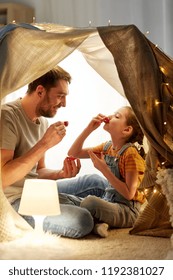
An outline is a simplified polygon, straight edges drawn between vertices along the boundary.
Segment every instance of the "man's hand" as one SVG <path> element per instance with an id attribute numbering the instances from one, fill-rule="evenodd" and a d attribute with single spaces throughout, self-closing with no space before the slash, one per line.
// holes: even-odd
<path id="1" fill-rule="evenodd" d="M 59 172 L 59 177 L 62 178 L 68 178 L 75 177 L 79 172 L 81 168 L 81 164 L 79 158 L 67 157 L 66 157 L 64 161 L 63 169 Z"/>
<path id="2" fill-rule="evenodd" d="M 64 122 L 61 122 L 59 121 L 55 123 L 49 126 L 49 127 L 40 141 L 42 144 L 47 146 L 47 150 L 48 149 L 54 146 L 59 143 L 63 139 L 66 134 L 66 128 Z"/>

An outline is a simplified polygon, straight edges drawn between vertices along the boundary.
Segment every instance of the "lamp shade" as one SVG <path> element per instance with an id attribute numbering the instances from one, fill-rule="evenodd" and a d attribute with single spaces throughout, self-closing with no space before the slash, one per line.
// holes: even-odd
<path id="1" fill-rule="evenodd" d="M 38 179 L 26 179 L 25 181 L 20 204 L 18 212 L 20 213 L 20 214 L 33 216 L 38 215 L 46 216 L 55 215 L 59 215 L 60 213 L 60 209 L 58 193 L 56 181 L 52 180 Z"/>

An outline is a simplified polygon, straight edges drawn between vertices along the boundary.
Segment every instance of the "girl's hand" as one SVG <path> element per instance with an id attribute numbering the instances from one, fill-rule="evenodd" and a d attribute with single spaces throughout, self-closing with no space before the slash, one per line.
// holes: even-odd
<path id="1" fill-rule="evenodd" d="M 88 153 L 92 161 L 95 168 L 97 168 L 101 173 L 106 167 L 107 169 L 107 165 L 104 159 L 104 157 L 103 153 L 99 153 L 101 154 L 99 156 L 92 151 L 90 150 L 89 149 Z"/>
<path id="2" fill-rule="evenodd" d="M 81 164 L 79 158 L 73 158 L 72 160 L 72 157 L 66 157 L 64 161 L 63 169 L 59 172 L 59 177 L 62 178 L 71 178 L 76 176 L 79 172 L 81 168 Z"/>
<path id="3" fill-rule="evenodd" d="M 106 116 L 102 114 L 99 114 L 95 117 L 94 117 L 88 125 L 88 127 L 90 130 L 91 131 L 92 131 L 98 128 L 101 124 L 105 118 Z"/>

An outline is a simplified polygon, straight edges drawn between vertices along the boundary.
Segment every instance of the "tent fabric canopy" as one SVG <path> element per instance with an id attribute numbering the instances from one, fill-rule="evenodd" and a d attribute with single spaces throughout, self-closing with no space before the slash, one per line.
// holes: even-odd
<path id="1" fill-rule="evenodd" d="M 124 95 L 124 91 L 118 76 L 118 73 L 111 54 L 102 41 L 96 28 L 90 29 L 76 29 L 64 26 L 61 26 L 53 24 L 43 24 L 37 25 L 41 30 L 31 25 L 17 25 L 11 24 L 1 29 L 6 29 L 6 33 L 4 30 L 0 31 L 1 49 L 0 64 L 1 74 L 0 72 L 1 83 L 0 85 L 2 97 L 11 92 L 27 84 L 33 80 L 44 74 L 77 49 L 83 54 L 87 62 L 114 88 L 122 95 Z M 9 70 L 10 72 L 10 80 L 9 77 Z M 16 66 L 16 61 L 18 62 Z"/>
<path id="2" fill-rule="evenodd" d="M 46 23 L 33 25 L 27 24 L 10 24 L 0 29 L 0 96 L 1 98 L 27 84 L 33 80 L 44 74 L 77 49 L 82 53 L 86 60 L 98 73 L 104 79 L 116 90 L 122 95 L 126 97 L 131 105 L 136 115 L 146 137 L 149 143 L 149 150 L 146 161 L 147 167 L 143 183 L 144 187 L 149 187 L 155 184 L 158 167 L 163 161 L 165 167 L 172 168 L 173 162 L 173 143 L 172 145 L 173 133 L 172 123 L 173 115 L 173 61 L 156 46 L 146 38 L 135 25 L 113 26 L 90 28 L 75 28 Z"/>

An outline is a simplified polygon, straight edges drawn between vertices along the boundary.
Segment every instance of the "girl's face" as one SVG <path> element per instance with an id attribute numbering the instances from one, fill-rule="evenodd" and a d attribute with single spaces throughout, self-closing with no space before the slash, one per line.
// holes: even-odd
<path id="1" fill-rule="evenodd" d="M 121 136 L 122 132 L 128 127 L 126 119 L 128 114 L 128 109 L 126 108 L 121 108 L 112 115 L 108 116 L 110 120 L 109 123 L 106 123 L 103 128 L 112 135 L 114 134 L 117 135 Z"/>

